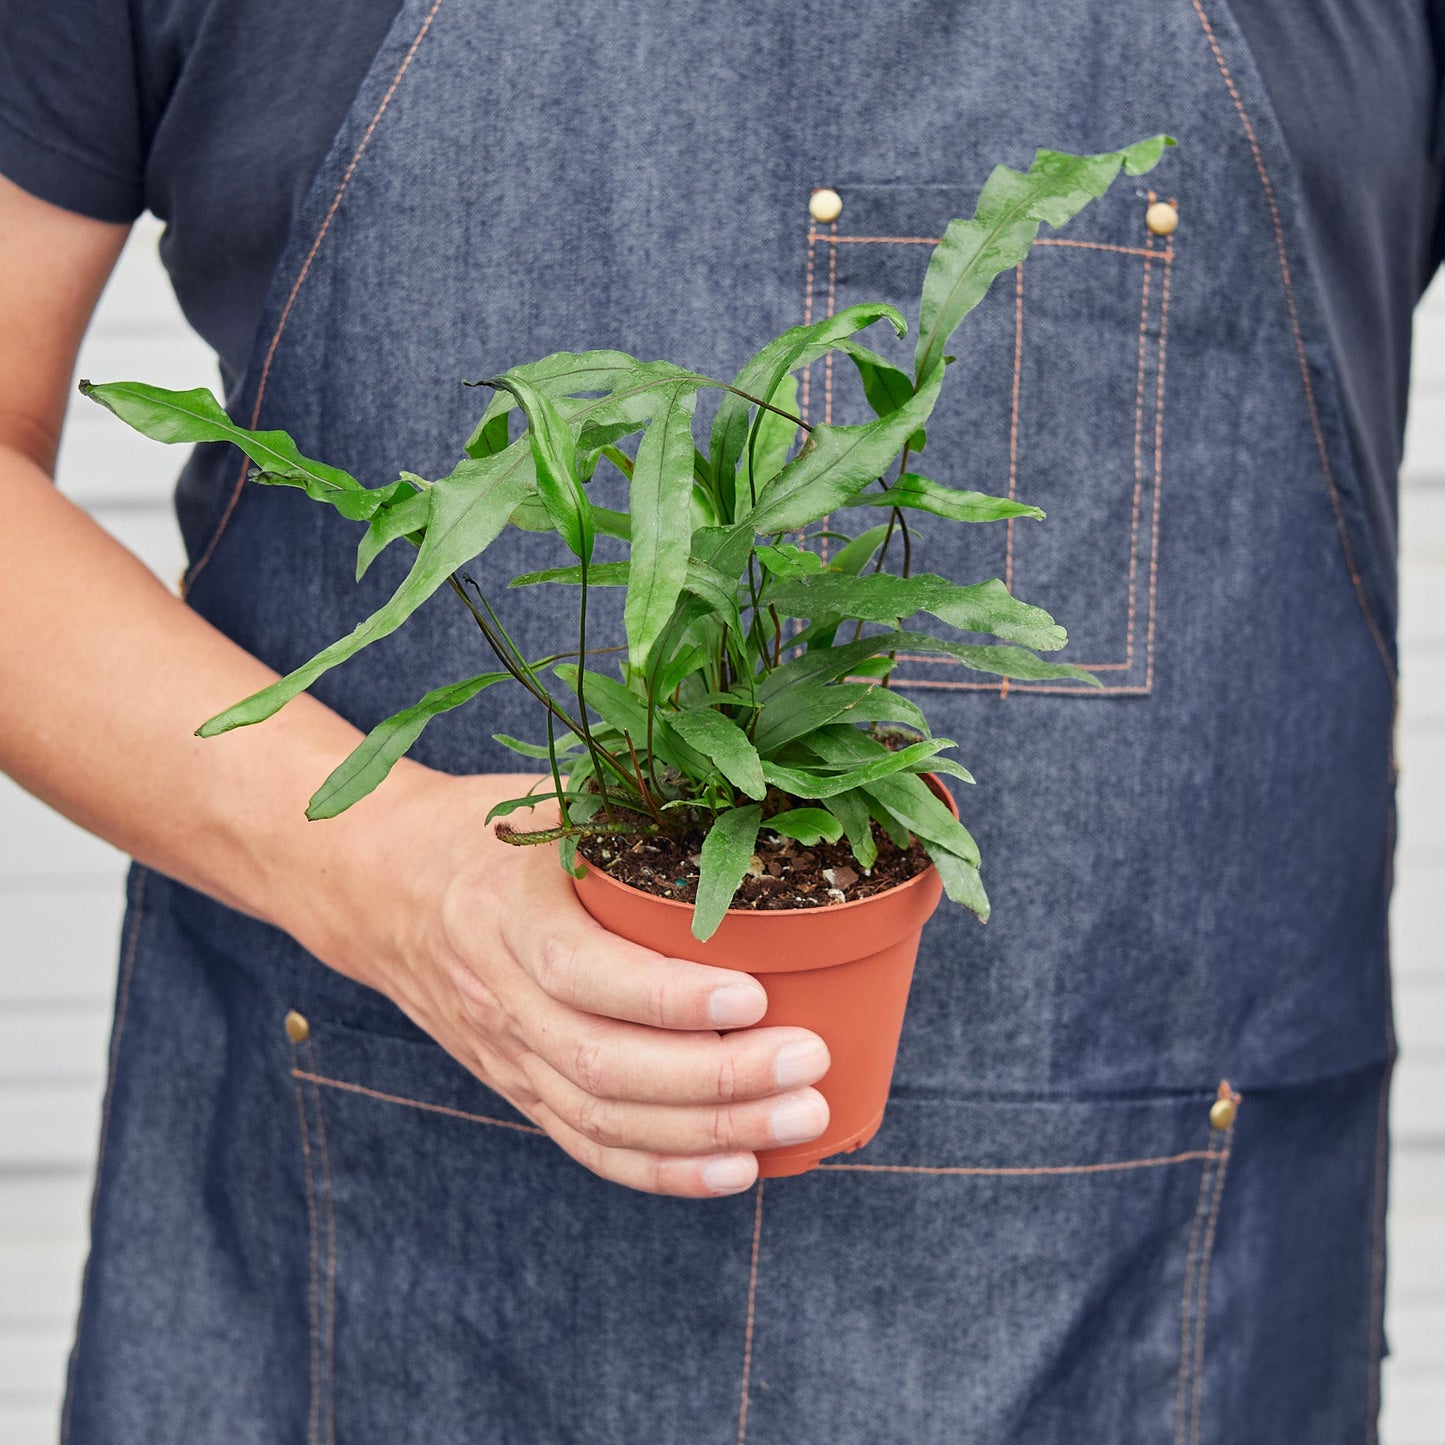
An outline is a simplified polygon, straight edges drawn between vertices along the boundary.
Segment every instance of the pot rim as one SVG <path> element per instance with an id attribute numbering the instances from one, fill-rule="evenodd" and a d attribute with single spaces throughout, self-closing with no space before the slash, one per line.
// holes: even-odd
<path id="1" fill-rule="evenodd" d="M 769 918 L 835 918 L 846 912 L 898 897 L 910 889 L 937 875 L 936 865 L 930 860 L 927 867 L 900 883 L 862 898 L 798 908 L 729 908 L 724 917 Z M 666 897 L 638 888 L 614 877 L 604 869 L 591 863 L 579 854 L 578 861 L 586 865 L 586 877 L 595 876 L 604 884 L 643 899 L 664 909 L 684 912 L 691 917 L 696 903 Z M 921 777 L 957 817 L 958 813 L 956 802 L 937 774 L 925 773 Z"/>

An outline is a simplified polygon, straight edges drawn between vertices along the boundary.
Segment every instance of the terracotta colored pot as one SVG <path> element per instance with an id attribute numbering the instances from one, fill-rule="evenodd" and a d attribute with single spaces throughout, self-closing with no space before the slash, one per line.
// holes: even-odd
<path id="1" fill-rule="evenodd" d="M 888 1095 L 921 930 L 941 899 L 942 882 L 932 866 L 902 885 L 866 899 L 823 907 L 771 911 L 730 910 L 711 939 L 700 943 L 691 933 L 692 905 L 644 893 L 591 866 L 574 887 L 588 913 L 611 932 L 667 955 L 746 972 L 758 979 L 768 995 L 768 1010 L 757 1026 L 802 1026 L 822 1036 L 831 1053 L 831 1069 L 816 1086 L 828 1101 L 832 1117 L 825 1133 L 811 1143 L 759 1151 L 760 1175 L 770 1178 L 807 1172 L 828 1156 L 859 1148 L 870 1141 L 880 1125 Z M 927 781 L 953 806 L 946 790 L 931 777 Z"/>

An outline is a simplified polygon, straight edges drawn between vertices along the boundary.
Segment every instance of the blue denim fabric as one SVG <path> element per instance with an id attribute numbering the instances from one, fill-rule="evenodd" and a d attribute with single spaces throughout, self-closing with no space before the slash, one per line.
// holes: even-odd
<path id="1" fill-rule="evenodd" d="M 480 405 L 458 382 L 564 347 L 613 345 L 727 375 L 781 327 L 869 298 L 914 307 L 929 246 L 1000 159 L 1022 166 L 1036 144 L 1087 152 L 1167 129 L 1181 143 L 1147 179 L 1124 182 L 997 287 L 954 340 L 958 371 L 918 464 L 943 482 L 1016 493 L 1047 508 L 1049 521 L 970 530 L 923 526 L 914 565 L 969 580 L 997 574 L 1060 616 L 1103 689 L 999 683 L 931 661 L 907 664 L 904 683 L 981 779 L 960 803 L 981 844 L 996 914 L 987 928 L 946 905 L 925 933 L 889 1111 L 876 1141 L 814 1174 L 706 1205 L 634 1195 L 588 1176 L 378 997 L 329 972 L 282 935 L 156 876 L 137 875 L 70 1420 L 72 1441 L 98 1441 L 907 1442 L 1333 1445 L 1372 1433 L 1381 1335 L 1384 1106 L 1392 1054 L 1385 917 L 1391 842 L 1392 601 L 1368 533 L 1298 225 L 1294 174 L 1251 60 L 1221 0 L 1116 4 L 697 5 L 509 7 L 503 23 L 461 0 L 408 0 L 301 212 L 236 407 L 372 481 L 449 469 Z M 355 586 L 352 526 L 287 491 L 238 488 L 235 456 L 202 448 L 180 487 L 195 608 L 276 668 L 293 668 L 383 601 L 408 560 L 388 554 Z M 318 695 L 365 728 L 439 683 L 485 666 L 467 614 L 441 597 L 406 631 L 320 681 Z M 513 767 L 490 733 L 536 734 L 532 712 L 500 689 L 427 731 L 422 759 L 454 772 Z M 500 590 L 510 574 L 557 562 L 556 541 L 525 535 L 476 565 L 525 650 L 544 653 L 570 625 L 568 598 Z M 812 420 L 861 416 L 847 364 L 817 364 L 806 382 Z M 1164 240 L 1143 224 L 1151 188 L 1179 203 L 1180 229 Z M 827 183 L 844 197 L 836 224 L 809 222 L 809 190 Z M 1230 1128 L 1209 1119 L 1222 1078 L 1244 1095 Z M 299 1047 L 281 1029 L 288 1007 L 311 1020 Z"/>

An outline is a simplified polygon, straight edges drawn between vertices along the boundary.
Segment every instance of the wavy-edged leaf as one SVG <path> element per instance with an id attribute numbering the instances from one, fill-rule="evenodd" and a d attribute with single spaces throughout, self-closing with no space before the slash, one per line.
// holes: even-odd
<path id="1" fill-rule="evenodd" d="M 859 374 L 867 402 L 876 415 L 880 418 L 891 414 L 908 401 L 914 393 L 913 380 L 903 371 L 875 352 L 853 339 L 849 339 L 839 344 L 838 349 L 852 360 Z M 926 444 L 926 432 L 922 428 L 906 440 L 911 451 L 922 452 Z"/>
<path id="2" fill-rule="evenodd" d="M 491 736 L 494 741 L 514 752 L 532 759 L 550 759 L 551 753 L 546 745 L 527 742 L 505 734 L 498 733 Z M 585 750 L 580 742 L 575 739 L 557 747 L 556 754 L 559 760 L 576 756 L 581 757 Z"/>
<path id="3" fill-rule="evenodd" d="M 761 806 L 755 803 L 720 811 L 705 837 L 700 852 L 699 879 L 691 932 L 700 942 L 709 939 L 719 926 L 747 870 L 753 854 L 761 818 Z"/>
<path id="4" fill-rule="evenodd" d="M 767 829 L 810 846 L 823 842 L 834 843 L 844 835 L 843 825 L 833 813 L 823 808 L 801 807 L 773 814 L 767 820 Z"/>
<path id="5" fill-rule="evenodd" d="M 854 858 L 865 872 L 871 870 L 877 858 L 877 844 L 872 832 L 871 817 L 866 796 L 849 788 L 824 801 L 824 805 L 838 820 L 849 841 Z"/>
<path id="6" fill-rule="evenodd" d="M 652 648 L 673 613 L 687 576 L 691 536 L 690 503 L 694 478 L 693 418 L 697 389 L 689 383 L 679 383 L 666 392 L 639 445 L 630 484 L 629 509 L 632 520 L 631 566 L 624 615 L 630 666 L 644 670 Z"/>
<path id="7" fill-rule="evenodd" d="M 924 282 L 915 360 L 915 377 L 919 382 L 942 369 L 947 343 L 962 319 L 978 304 L 996 276 L 1025 260 L 1042 222 L 1060 228 L 1090 201 L 1102 196 L 1122 168 L 1130 175 L 1141 175 L 1156 164 L 1170 138 L 1159 135 L 1115 152 L 1079 156 L 1039 149 L 1026 174 L 1001 165 L 994 169 L 981 191 L 973 218 L 952 220 L 930 258 Z"/>
<path id="8" fill-rule="evenodd" d="M 779 382 L 771 396 L 771 401 L 778 411 L 758 408 L 736 473 L 734 494 L 728 499 L 728 516 L 731 520 L 750 507 L 759 491 L 784 465 L 797 437 L 798 425 L 791 418 L 798 411 L 798 386 L 796 376 L 788 372 Z M 789 413 L 785 418 L 779 411 Z"/>
<path id="9" fill-rule="evenodd" d="M 379 723 L 330 775 L 312 797 L 305 813 L 312 821 L 335 817 L 375 789 L 435 716 L 461 706 L 490 685 L 511 678 L 508 672 L 489 672 L 432 690 L 417 702 Z"/>
<path id="10" fill-rule="evenodd" d="M 983 923 L 990 917 L 991 907 L 976 863 L 972 863 L 937 844 L 924 840 L 923 844 L 940 875 L 946 893 L 949 898 L 974 912 Z"/>
<path id="11" fill-rule="evenodd" d="M 303 457 L 289 434 L 281 430 L 252 430 L 235 424 L 212 393 L 204 387 L 182 392 L 137 382 L 95 383 L 82 379 L 78 390 L 141 433 L 162 443 L 230 442 L 244 452 L 261 470 L 267 483 L 301 487 L 314 499 L 328 503 L 352 520 L 366 520 L 396 495 L 397 484 L 369 490 L 344 470 Z"/>
<path id="12" fill-rule="evenodd" d="M 1066 645 L 1067 635 L 1044 610 L 1016 600 L 998 578 L 965 587 L 933 573 L 904 578 L 881 572 L 854 577 L 826 573 L 819 576 L 777 582 L 769 594 L 769 601 L 788 616 L 807 618 L 838 616 L 869 622 L 893 622 L 925 611 L 961 631 L 988 634 L 1044 651 L 1054 651 Z"/>
<path id="13" fill-rule="evenodd" d="M 949 809 L 915 773 L 897 772 L 888 776 L 860 784 L 864 792 L 885 808 L 897 822 L 927 846 L 933 844 L 978 867 L 980 859 L 978 848 L 968 831 Z"/>
<path id="14" fill-rule="evenodd" d="M 944 486 L 918 474 L 906 473 L 884 491 L 858 494 L 850 504 L 878 507 L 901 507 L 925 512 L 953 521 L 969 523 L 981 523 L 1020 517 L 1042 520 L 1046 514 L 1035 506 L 974 491 L 963 491 Z"/>
<path id="15" fill-rule="evenodd" d="M 810 324 L 793 328 L 769 342 L 745 364 L 732 383 L 736 390 L 763 399 L 771 397 L 787 374 L 824 354 L 836 342 L 886 318 L 900 337 L 906 333 L 907 322 L 896 309 L 883 303 L 862 303 Z M 737 468 L 747 442 L 751 402 L 733 391 L 723 394 L 710 434 L 710 458 L 716 483 L 722 487 Z"/>
<path id="16" fill-rule="evenodd" d="M 756 548 L 756 556 L 766 571 L 775 576 L 787 578 L 814 575 L 825 569 L 821 555 L 791 543 L 782 543 L 775 545 L 762 545 Z"/>
<path id="17" fill-rule="evenodd" d="M 946 739 L 927 739 L 903 749 L 891 750 L 869 739 L 855 729 L 839 729 L 854 732 L 861 741 L 871 745 L 872 750 L 862 760 L 848 756 L 843 749 L 834 749 L 840 759 L 836 767 L 830 763 L 821 768 L 811 769 L 763 759 L 763 772 L 767 781 L 792 797 L 804 800 L 825 801 L 845 792 L 884 780 L 896 774 L 909 774 L 944 749 L 954 745 Z M 815 750 L 813 736 L 802 739 L 810 750 Z"/>
<path id="18" fill-rule="evenodd" d="M 668 714 L 667 722 L 687 743 L 712 762 L 728 781 L 748 796 L 760 800 L 766 795 L 766 784 L 758 751 L 742 729 L 724 714 L 710 707 L 704 706 Z"/>
<path id="19" fill-rule="evenodd" d="M 532 454 L 538 492 L 559 535 L 584 565 L 591 560 L 595 536 L 591 502 L 577 476 L 577 440 L 553 403 L 527 380 L 509 372 L 483 383 L 514 395 L 528 421 L 527 437 Z"/>
<path id="20" fill-rule="evenodd" d="M 396 629 L 459 568 L 486 549 L 501 532 L 514 508 L 533 483 L 531 452 L 523 438 L 502 453 L 476 460 L 467 458 L 448 476 L 434 482 L 427 495 L 431 503 L 425 538 L 409 573 L 386 603 L 343 638 L 327 647 L 298 669 L 207 721 L 198 731 L 205 738 L 266 719 L 307 688 L 325 672 Z"/>
<path id="21" fill-rule="evenodd" d="M 373 515 L 358 545 L 355 577 L 359 583 L 377 556 L 394 541 L 404 537 L 420 548 L 431 507 L 426 491 L 415 491 L 408 495 L 399 496 Z"/>
<path id="22" fill-rule="evenodd" d="M 887 417 L 856 426 L 836 427 L 821 424 L 813 429 L 803 450 L 763 488 L 757 504 L 738 522 L 756 534 L 770 534 L 801 529 L 843 505 L 886 470 L 910 434 L 932 411 L 944 375 L 940 368 L 909 401 Z"/>

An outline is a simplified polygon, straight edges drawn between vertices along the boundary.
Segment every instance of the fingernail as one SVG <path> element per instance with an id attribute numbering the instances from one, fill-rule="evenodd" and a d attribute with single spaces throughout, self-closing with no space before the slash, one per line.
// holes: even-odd
<path id="1" fill-rule="evenodd" d="M 765 999 L 757 986 L 737 984 L 725 986 L 714 991 L 709 998 L 709 1016 L 714 1026 L 721 1028 L 742 1027 L 756 1022 L 760 1015 L 760 1006 L 765 1007 Z"/>
<path id="2" fill-rule="evenodd" d="M 751 1159 L 736 1157 L 711 1159 L 704 1167 L 703 1178 L 707 1187 L 718 1194 L 738 1192 L 750 1186 L 754 1177 L 754 1167 Z"/>
<path id="3" fill-rule="evenodd" d="M 830 1057 L 826 1047 L 819 1039 L 796 1041 L 783 1046 L 776 1056 L 775 1065 L 777 1084 L 784 1089 L 815 1082 L 824 1075 L 830 1065 Z"/>
<path id="4" fill-rule="evenodd" d="M 781 1144 L 801 1143 L 816 1138 L 826 1126 L 828 1115 L 826 1104 L 818 1094 L 810 1093 L 783 1100 L 774 1108 L 771 1118 L 771 1127 L 774 1138 Z"/>

